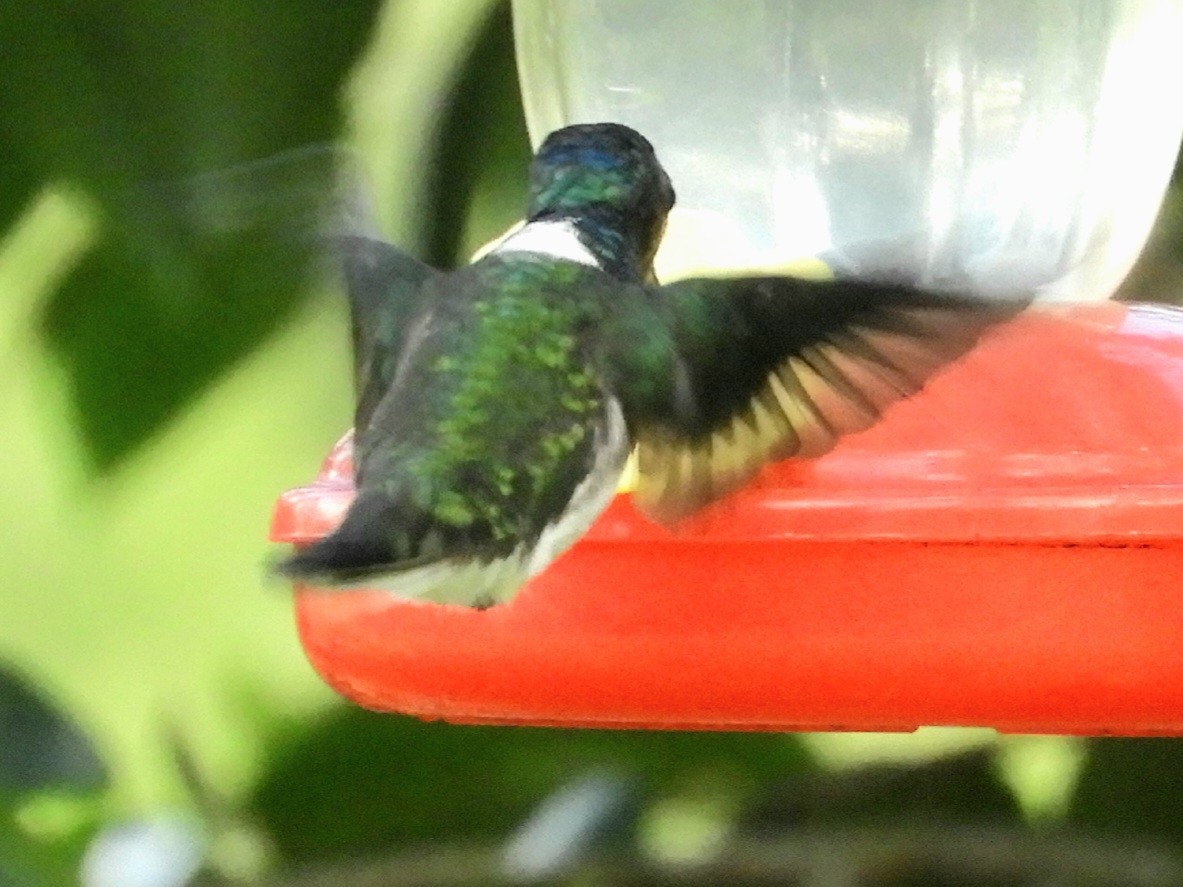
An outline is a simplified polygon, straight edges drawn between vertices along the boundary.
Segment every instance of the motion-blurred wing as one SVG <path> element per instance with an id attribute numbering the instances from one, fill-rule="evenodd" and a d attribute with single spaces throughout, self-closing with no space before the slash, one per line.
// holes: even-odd
<path id="1" fill-rule="evenodd" d="M 988 327 L 1021 311 L 1026 300 L 993 300 L 918 290 L 908 286 L 847 281 L 826 282 L 777 277 L 729 279 L 692 279 L 649 290 L 642 317 L 630 317 L 620 324 L 612 359 L 626 417 L 637 447 L 639 477 L 635 500 L 652 518 L 669 524 L 742 485 L 768 461 L 794 456 L 817 456 L 829 450 L 841 436 L 870 427 L 889 404 L 919 391 L 931 374 L 969 349 Z"/>
<path id="2" fill-rule="evenodd" d="M 354 425 L 364 428 L 389 382 L 409 319 L 417 309 L 420 286 L 434 270 L 380 238 L 359 166 L 349 152 L 335 146 L 314 146 L 194 178 L 180 186 L 186 218 L 198 233 L 216 232 L 249 243 L 260 277 L 273 278 L 344 276 L 350 303 L 357 405 Z"/>

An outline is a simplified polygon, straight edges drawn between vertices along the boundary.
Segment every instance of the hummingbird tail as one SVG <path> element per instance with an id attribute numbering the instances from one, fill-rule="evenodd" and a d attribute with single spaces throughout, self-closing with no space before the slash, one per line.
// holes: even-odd
<path id="1" fill-rule="evenodd" d="M 472 544 L 470 540 L 452 535 L 422 512 L 376 492 L 359 493 L 337 530 L 273 566 L 275 574 L 318 589 L 362 588 L 384 590 L 404 598 L 481 607 L 509 599 L 529 574 L 527 560 L 519 549 L 503 550 Z"/>
<path id="2" fill-rule="evenodd" d="M 385 496 L 369 493 L 359 495 L 354 501 L 342 522 L 335 531 L 275 564 L 273 570 L 277 575 L 293 580 L 332 586 L 353 584 L 367 577 L 384 572 L 397 571 L 407 552 L 400 556 L 396 542 L 400 535 L 400 508 Z"/>

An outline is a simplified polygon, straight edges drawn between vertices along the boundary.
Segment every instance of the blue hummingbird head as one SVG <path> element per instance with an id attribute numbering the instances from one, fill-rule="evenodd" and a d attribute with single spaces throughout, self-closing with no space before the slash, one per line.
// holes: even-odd
<path id="1" fill-rule="evenodd" d="M 649 141 L 633 129 L 617 123 L 575 124 L 555 131 L 543 141 L 530 167 L 529 192 L 526 216 L 528 220 L 562 217 L 590 220 L 592 224 L 611 228 L 635 245 L 638 258 L 651 259 L 660 240 L 666 218 L 675 201 L 674 190 Z"/>

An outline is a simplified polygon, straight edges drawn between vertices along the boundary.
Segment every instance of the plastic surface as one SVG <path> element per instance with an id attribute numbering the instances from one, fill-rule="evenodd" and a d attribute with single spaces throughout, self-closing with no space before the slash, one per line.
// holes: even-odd
<path id="1" fill-rule="evenodd" d="M 690 3 L 680 0 L 514 0 L 515 42 L 527 120 L 534 143 L 565 124 L 611 120 L 633 126 L 651 138 L 680 198 L 658 258 L 660 280 L 699 270 L 773 268 L 798 258 L 819 256 L 845 276 L 909 275 L 909 279 L 980 292 L 992 287 L 1023 289 L 1050 284 L 1048 296 L 1105 299 L 1119 283 L 1145 240 L 1174 164 L 1183 123 L 1183 106 L 1172 93 L 1183 74 L 1183 0 L 724 0 Z"/>
<path id="2" fill-rule="evenodd" d="M 754 485 L 699 514 L 673 535 L 647 522 L 621 496 L 578 544 L 508 604 L 483 611 L 398 600 L 380 592 L 322 593 L 298 590 L 295 610 L 309 660 L 331 686 L 365 706 L 461 722 L 672 728 L 909 730 L 921 725 L 979 725 L 1010 732 L 1183 734 L 1183 313 L 1157 307 L 1102 304 L 1057 317 L 1026 315 L 991 334 L 964 359 L 936 376 L 921 394 L 890 409 L 881 422 L 817 460 L 772 465 Z M 273 520 L 272 539 L 301 544 L 331 529 L 351 497 L 348 443 L 331 455 L 319 482 L 281 497 Z"/>

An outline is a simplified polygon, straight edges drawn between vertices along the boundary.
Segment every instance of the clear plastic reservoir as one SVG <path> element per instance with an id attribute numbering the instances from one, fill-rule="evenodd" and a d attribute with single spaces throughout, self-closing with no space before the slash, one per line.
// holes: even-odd
<path id="1" fill-rule="evenodd" d="M 988 290 L 1040 289 L 1043 298 L 1104 299 L 1118 286 L 1144 242 L 1170 174 L 1183 124 L 1177 86 L 1183 79 L 1183 0 L 583 0 L 513 0 L 518 59 L 529 130 L 535 145 L 551 130 L 576 122 L 617 121 L 636 127 L 653 142 L 678 191 L 678 209 L 658 263 L 660 275 L 783 266 L 818 257 L 839 274 L 903 276 L 921 283 Z"/>

